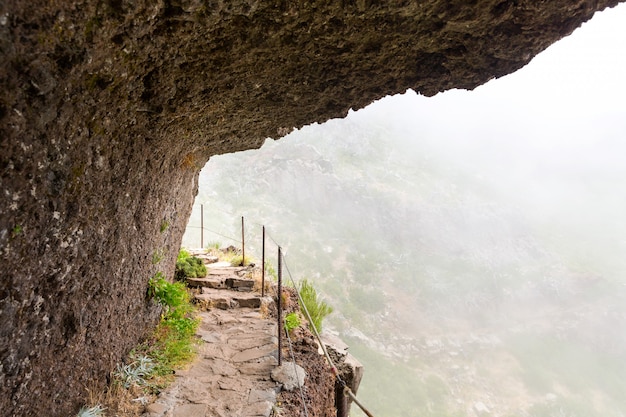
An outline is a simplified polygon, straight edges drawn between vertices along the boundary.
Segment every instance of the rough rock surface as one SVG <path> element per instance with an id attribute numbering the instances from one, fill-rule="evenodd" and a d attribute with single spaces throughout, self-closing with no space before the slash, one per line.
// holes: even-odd
<path id="1" fill-rule="evenodd" d="M 616 4 L 619 0 L 516 0 L 336 1 L 88 0 L 3 0 L 0 5 L 0 263 L 3 275 L 0 285 L 0 409 L 4 415 L 70 415 L 78 409 L 86 389 L 102 386 L 115 365 L 158 319 L 159 309 L 146 298 L 146 284 L 156 271 L 172 272 L 177 251 L 197 187 L 197 173 L 211 155 L 258 147 L 266 137 L 280 137 L 295 127 L 344 115 L 349 108 L 359 108 L 378 98 L 412 88 L 428 96 L 452 87 L 471 88 L 524 66 L 535 54 L 569 33 L 599 10 Z"/>

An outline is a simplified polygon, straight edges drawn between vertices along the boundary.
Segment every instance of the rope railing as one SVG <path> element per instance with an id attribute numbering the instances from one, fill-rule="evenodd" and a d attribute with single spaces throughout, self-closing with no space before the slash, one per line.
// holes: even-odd
<path id="1" fill-rule="evenodd" d="M 296 293 L 300 302 L 301 307 L 304 312 L 307 319 L 311 324 L 311 328 L 319 344 L 330 367 L 332 372 L 339 383 L 343 387 L 343 391 L 345 395 L 349 396 L 354 403 L 369 417 L 374 417 L 371 413 L 361 402 L 357 400 L 356 396 L 341 377 L 336 366 L 332 360 L 324 343 L 316 327 L 312 324 L 313 322 L 312 318 L 301 296 L 300 292 L 296 290 Z M 283 263 L 287 271 L 293 286 L 297 289 L 297 287 L 283 254 Z"/>
<path id="2" fill-rule="evenodd" d="M 236 243 L 242 244 L 241 243 L 243 242 L 239 239 L 228 236 L 216 231 L 209 229 L 205 227 L 195 226 L 188 225 L 187 228 L 200 229 L 210 232 L 216 235 L 230 240 Z M 202 248 L 203 244 L 201 244 Z"/>
<path id="3" fill-rule="evenodd" d="M 288 341 L 289 349 L 293 364 L 294 364 L 294 372 L 299 390 L 305 417 L 308 417 L 308 410 L 306 405 L 306 401 L 304 395 L 304 391 L 297 374 L 297 366 L 291 339 L 288 331 L 285 328 L 285 333 Z"/>
<path id="4" fill-rule="evenodd" d="M 296 291 L 300 306 L 311 326 L 310 327 L 320 347 L 332 373 L 341 387 L 344 395 L 346 396 L 355 404 L 369 417 L 373 417 L 372 413 L 360 402 L 350 388 L 342 378 L 338 370 L 329 354 L 325 344 L 322 340 L 317 328 L 312 324 L 313 320 L 299 291 L 296 283 L 286 261 L 284 251 L 279 243 L 266 231 L 266 227 L 260 223 L 250 222 L 262 227 L 262 281 L 261 285 L 263 297 L 265 294 L 265 281 L 266 257 L 265 253 L 266 247 L 266 238 L 278 247 L 277 261 L 278 267 L 278 283 L 279 287 L 277 296 L 278 304 L 278 363 L 281 364 L 282 350 L 281 344 L 282 324 L 282 315 L 280 290 L 282 271 L 282 266 L 284 266 L 289 276 L 291 283 Z M 245 225 L 244 216 L 241 216 L 241 240 L 229 236 L 213 230 L 204 227 L 203 222 L 203 209 L 201 212 L 201 229 L 206 230 L 217 235 L 233 241 L 242 244 L 242 252 L 245 253 Z M 290 351 L 295 367 L 296 363 L 291 340 L 288 332 L 285 328 Z M 306 417 L 308 416 L 303 390 L 298 381 L 302 403 Z M 196 226 L 188 226 L 188 228 L 199 228 Z M 242 263 L 246 260 L 244 256 Z"/>

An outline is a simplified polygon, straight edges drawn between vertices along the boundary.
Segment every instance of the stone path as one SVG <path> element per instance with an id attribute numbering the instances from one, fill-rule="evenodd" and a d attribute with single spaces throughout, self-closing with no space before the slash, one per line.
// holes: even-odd
<path id="1" fill-rule="evenodd" d="M 196 296 L 200 306 L 206 310 L 199 313 L 201 321 L 197 335 L 203 340 L 196 359 L 188 370 L 177 371 L 174 383 L 159 395 L 158 399 L 147 407 L 146 417 L 194 417 L 269 416 L 275 404 L 280 385 L 273 381 L 270 375 L 277 365 L 277 326 L 274 320 L 265 319 L 259 310 L 263 310 L 262 305 L 272 300 L 262 299 L 256 294 L 250 292 L 252 287 L 241 276 L 242 269 L 232 268 L 219 264 L 209 270 L 208 276 L 212 283 L 205 286 L 196 282 L 196 286 L 202 286 L 202 292 Z"/>

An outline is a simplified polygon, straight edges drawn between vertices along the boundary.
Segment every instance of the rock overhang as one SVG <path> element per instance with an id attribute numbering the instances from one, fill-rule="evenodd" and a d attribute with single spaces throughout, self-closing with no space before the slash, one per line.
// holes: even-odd
<path id="1" fill-rule="evenodd" d="M 196 190 L 198 172 L 211 155 L 259 147 L 267 137 L 281 137 L 295 127 L 342 116 L 384 96 L 412 89 L 427 96 L 452 88 L 470 89 L 523 67 L 538 53 L 576 28 L 598 10 L 618 4 L 617 0 L 597 1 L 406 1 L 374 2 L 366 0 L 321 2 L 172 0 L 156 2 L 121 0 L 64 2 L 7 0 L 0 5 L 0 189 L 0 252 L 4 276 L 0 285 L 1 387 L 0 408 L 11 414 L 46 412 L 58 415 L 74 412 L 86 387 L 104 383 L 107 373 L 139 339 L 148 333 L 159 311 L 144 295 L 148 279 L 158 271 L 171 272 Z M 166 254 L 160 263 L 151 262 L 155 251 Z"/>

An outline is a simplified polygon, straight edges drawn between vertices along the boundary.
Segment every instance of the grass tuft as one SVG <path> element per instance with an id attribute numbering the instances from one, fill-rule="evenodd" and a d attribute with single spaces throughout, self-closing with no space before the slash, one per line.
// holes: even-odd
<path id="1" fill-rule="evenodd" d="M 237 254 L 230 259 L 231 266 L 250 266 L 248 265 L 254 264 L 254 259 L 250 257 L 245 257 L 245 261 L 242 255 L 241 254 Z"/>
<path id="2" fill-rule="evenodd" d="M 310 323 L 318 332 L 322 332 L 322 322 L 327 316 L 333 312 L 333 308 L 324 301 L 319 299 L 317 292 L 311 283 L 307 279 L 303 279 L 300 284 L 299 288 L 299 292 L 303 302 L 304 306 L 301 304 L 300 306 L 302 310 L 306 307 L 311 317 L 312 323 Z"/>

